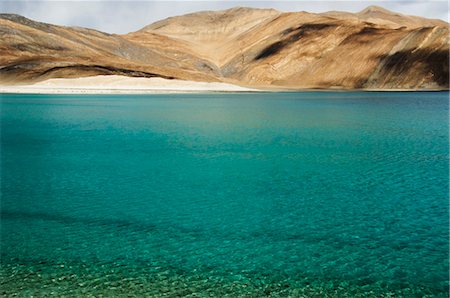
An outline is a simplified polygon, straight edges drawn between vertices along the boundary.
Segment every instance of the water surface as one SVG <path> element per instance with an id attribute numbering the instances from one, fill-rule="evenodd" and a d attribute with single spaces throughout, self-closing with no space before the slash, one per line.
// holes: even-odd
<path id="1" fill-rule="evenodd" d="M 70 296 L 99 295 L 174 296 L 316 296 L 353 297 L 362 296 L 448 297 L 448 224 L 448 93 L 373 93 L 315 93 L 122 95 L 1 95 L 1 248 L 0 293 L 5 296 L 43 296 L 52 294 Z"/>

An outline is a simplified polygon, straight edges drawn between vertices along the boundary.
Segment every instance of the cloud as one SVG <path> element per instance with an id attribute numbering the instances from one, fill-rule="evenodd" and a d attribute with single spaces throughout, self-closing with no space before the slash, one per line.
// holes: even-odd
<path id="1" fill-rule="evenodd" d="M 238 6 L 243 6 L 263 8 L 273 8 L 283 11 L 298 11 L 321 12 L 333 10 L 356 12 L 361 10 L 370 5 L 378 5 L 403 14 L 417 15 L 430 18 L 438 18 L 448 21 L 449 17 L 448 1 L 417 0 L 413 1 L 404 0 L 394 1 L 373 0 L 369 1 L 305 1 L 301 0 L 269 1 L 250 0 L 242 1 L 188 1 L 184 0 L 178 1 L 93 1 L 87 1 L 83 0 L 75 1 L 29 0 L 0 0 L 1 12 L 20 14 L 39 21 L 62 25 L 88 27 L 111 33 L 125 33 L 137 30 L 155 21 L 171 16 L 204 10 L 220 10 Z"/>

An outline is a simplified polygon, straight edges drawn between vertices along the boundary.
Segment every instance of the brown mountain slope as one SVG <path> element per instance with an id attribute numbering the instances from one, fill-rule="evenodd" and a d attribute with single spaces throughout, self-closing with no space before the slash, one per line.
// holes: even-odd
<path id="1" fill-rule="evenodd" d="M 265 9 L 236 8 L 218 12 L 202 12 L 169 18 L 152 24 L 138 31 L 124 35 L 111 35 L 93 30 L 50 25 L 32 21 L 16 15 L 0 15 L 0 52 L 0 81 L 13 81 L 40 80 L 51 77 L 71 77 L 101 74 L 119 74 L 131 76 L 155 76 L 200 81 L 220 81 L 259 87 L 308 88 L 365 88 L 448 89 L 449 26 L 446 22 L 396 14 L 378 7 L 370 7 L 357 14 L 334 12 L 314 14 L 304 12 L 286 13 Z"/>
<path id="2" fill-rule="evenodd" d="M 169 18 L 152 24 L 131 35 L 137 40 L 142 40 L 141 34 L 151 32 L 157 33 L 188 42 L 193 52 L 213 61 L 218 66 L 222 65 L 225 61 L 229 60 L 230 50 L 232 54 L 235 41 L 238 36 L 248 33 L 248 37 L 251 38 L 251 32 L 260 25 L 282 14 L 274 9 L 252 9 L 239 7 L 223 11 L 211 11 L 201 12 L 174 17 Z"/>
<path id="3" fill-rule="evenodd" d="M 162 51 L 157 46 L 150 48 L 145 46 L 145 41 L 141 44 L 135 43 L 118 35 L 112 35 L 89 29 L 58 26 L 35 22 L 17 15 L 7 14 L 0 14 L 0 52 L 0 75 L 1 81 L 14 82 L 40 80 L 53 77 L 76 77 L 103 74 L 117 74 L 130 76 L 149 77 L 156 76 L 166 78 L 176 78 L 188 80 L 211 81 L 216 81 L 209 68 L 205 68 L 202 63 L 208 64 L 208 62 L 183 52 L 181 47 L 182 60 L 176 56 L 176 51 Z M 154 39 L 166 45 L 170 39 L 164 36 L 154 35 Z"/>

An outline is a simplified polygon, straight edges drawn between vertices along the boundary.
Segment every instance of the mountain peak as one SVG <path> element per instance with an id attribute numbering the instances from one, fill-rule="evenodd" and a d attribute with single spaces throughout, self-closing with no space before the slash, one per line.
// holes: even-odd
<path id="1" fill-rule="evenodd" d="M 364 14 L 377 13 L 381 13 L 392 14 L 394 13 L 380 6 L 372 5 L 367 7 L 363 10 L 358 13 L 359 14 Z"/>
<path id="2" fill-rule="evenodd" d="M 241 6 L 237 6 L 225 10 L 222 12 L 243 12 L 260 11 L 273 11 L 271 12 L 277 11 L 276 9 L 268 8 L 260 8 Z"/>
<path id="3" fill-rule="evenodd" d="M 229 34 L 248 29 L 265 20 L 282 13 L 274 9 L 266 9 L 237 6 L 226 10 L 210 11 L 201 11 L 178 16 L 173 16 L 168 18 L 151 24 L 140 30 L 143 31 L 153 31 L 157 30 L 158 32 L 178 36 L 188 34 L 190 38 L 201 38 L 205 33 L 209 36 Z"/>

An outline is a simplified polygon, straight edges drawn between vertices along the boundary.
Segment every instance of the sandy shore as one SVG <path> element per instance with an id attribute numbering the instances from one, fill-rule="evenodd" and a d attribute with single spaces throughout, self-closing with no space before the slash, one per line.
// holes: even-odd
<path id="1" fill-rule="evenodd" d="M 177 80 L 171 80 L 160 78 L 137 78 L 113 75 L 107 76 L 98 76 L 78 78 L 51 79 L 28 85 L 0 86 L 0 93 L 26 93 L 49 94 L 127 94 L 164 93 L 215 92 L 256 92 L 261 90 L 242 87 L 231 84 L 216 82 L 200 82 Z"/>

